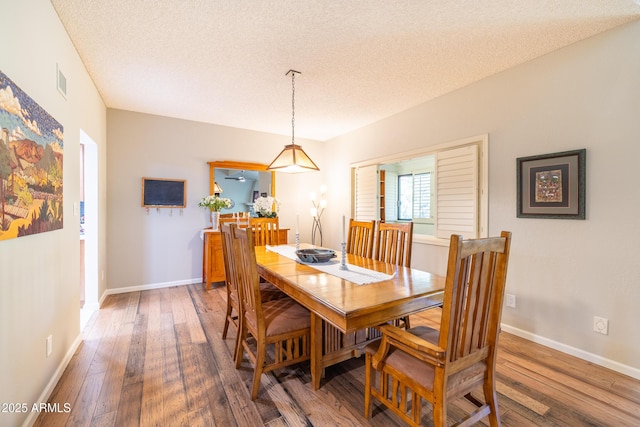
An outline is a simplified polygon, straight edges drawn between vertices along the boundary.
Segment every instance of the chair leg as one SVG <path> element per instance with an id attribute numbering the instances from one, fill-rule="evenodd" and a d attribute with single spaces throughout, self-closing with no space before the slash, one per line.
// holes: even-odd
<path id="1" fill-rule="evenodd" d="M 443 398 L 437 402 L 433 403 L 433 421 L 434 427 L 446 427 L 447 423 L 447 417 L 446 400 L 443 396 Z"/>
<path id="2" fill-rule="evenodd" d="M 408 315 L 404 317 L 405 329 L 410 329 L 411 327 L 410 322 L 410 318 Z"/>
<path id="3" fill-rule="evenodd" d="M 364 415 L 367 419 L 371 417 L 372 406 L 371 397 L 371 377 L 372 373 L 371 360 L 371 355 L 367 353 L 365 355 L 365 373 L 364 396 Z"/>
<path id="4" fill-rule="evenodd" d="M 257 345 L 257 351 L 253 378 L 251 398 L 254 401 L 257 397 L 260 385 L 261 376 L 263 371 L 265 361 L 266 353 L 266 346 Z"/>
<path id="5" fill-rule="evenodd" d="M 239 321 L 235 347 L 234 356 L 236 366 L 236 370 L 240 368 L 243 357 L 244 351 L 243 343 L 246 339 L 248 332 L 243 320 L 239 317 Z"/>
<path id="6" fill-rule="evenodd" d="M 228 300 L 227 303 L 227 308 L 224 326 L 222 335 L 222 339 L 226 339 L 230 321 L 229 320 L 231 316 L 233 310 L 231 305 Z"/>
<path id="7" fill-rule="evenodd" d="M 486 381 L 483 387 L 484 395 L 486 404 L 489 406 L 490 411 L 488 415 L 490 424 L 493 427 L 497 427 L 501 425 L 500 420 L 498 409 L 498 404 L 496 391 L 491 381 Z"/>

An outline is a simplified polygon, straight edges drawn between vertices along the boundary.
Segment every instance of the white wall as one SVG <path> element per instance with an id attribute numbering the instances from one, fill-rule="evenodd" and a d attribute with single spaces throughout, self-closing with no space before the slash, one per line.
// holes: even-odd
<path id="1" fill-rule="evenodd" d="M 50 3 L 39 0 L 10 0 L 2 3 L 2 24 L 0 28 L 0 69 L 64 127 L 64 206 L 64 229 L 0 242 L 0 399 L 1 403 L 26 402 L 30 412 L 32 403 L 39 403 L 45 391 L 50 389 L 50 382 L 69 359 L 74 346 L 79 343 L 80 323 L 79 217 L 74 214 L 74 206 L 79 200 L 79 151 L 80 129 L 84 130 L 98 144 L 99 158 L 104 166 L 106 147 L 106 111 L 102 101 Z M 0 425 L 21 425 L 29 416 L 36 417 L 36 413 L 0 412 Z M 56 91 L 56 63 L 67 78 L 68 95 L 66 100 Z M 46 357 L 45 337 L 53 334 L 53 351 L 51 357 Z M 104 267 L 104 242 L 100 249 L 100 265 Z M 105 193 L 102 187 L 99 199 L 104 211 Z M 100 172 L 101 184 L 104 184 L 104 167 Z M 103 238 L 105 229 L 103 224 L 100 232 Z"/>
<path id="2" fill-rule="evenodd" d="M 199 232 L 210 225 L 209 212 L 197 206 L 198 201 L 209 192 L 209 161 L 234 160 L 269 164 L 289 141 L 290 137 L 126 111 L 109 109 L 107 114 L 109 146 L 108 165 L 108 208 L 109 238 L 108 259 L 110 292 L 188 283 L 199 283 L 202 278 L 202 242 Z M 309 212 L 306 186 L 319 187 L 321 174 L 317 173 L 293 175 L 276 173 L 276 197 L 281 200 L 280 228 L 291 228 L 289 239 L 294 240 L 295 212 Z M 141 206 L 141 177 L 187 179 L 187 209 L 151 209 L 148 213 Z M 322 169 L 322 145 L 316 141 L 296 140 Z M 301 214 L 301 232 L 310 234 L 311 218 Z"/>
<path id="3" fill-rule="evenodd" d="M 640 150 L 640 119 L 640 21 L 630 24 L 560 50 L 331 141 L 326 148 L 327 152 L 342 151 L 343 157 L 327 164 L 323 172 L 334 181 L 348 181 L 348 164 L 486 133 L 489 137 L 489 235 L 496 235 L 503 229 L 514 232 L 507 291 L 517 296 L 517 309 L 504 309 L 503 321 L 511 331 L 640 378 L 640 315 L 636 306 L 640 300 L 640 265 L 637 261 L 637 239 L 640 234 L 640 202 L 635 176 Z M 587 148 L 587 208 L 585 221 L 516 218 L 516 157 Z M 442 272 L 446 261 L 446 248 L 414 244 L 413 265 Z M 594 315 L 609 318 L 610 332 L 607 337 L 592 332 Z M 340 203 L 348 203 L 348 194 L 339 194 Z"/>

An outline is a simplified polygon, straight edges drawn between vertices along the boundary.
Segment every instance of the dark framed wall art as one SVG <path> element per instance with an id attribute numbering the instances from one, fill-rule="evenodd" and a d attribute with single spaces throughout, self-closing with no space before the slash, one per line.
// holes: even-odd
<path id="1" fill-rule="evenodd" d="M 186 208 L 186 180 L 178 180 L 158 178 L 150 178 L 142 177 L 142 206 L 147 208 L 151 207 L 158 208 Z"/>
<path id="2" fill-rule="evenodd" d="M 517 217 L 526 218 L 585 219 L 586 149 L 517 158 Z"/>

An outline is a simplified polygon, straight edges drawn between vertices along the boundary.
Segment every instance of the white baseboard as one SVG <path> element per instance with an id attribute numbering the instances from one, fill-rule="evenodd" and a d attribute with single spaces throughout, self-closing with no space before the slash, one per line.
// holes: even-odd
<path id="1" fill-rule="evenodd" d="M 117 288 L 112 288 L 108 289 L 104 292 L 103 296 L 100 301 L 101 306 L 103 302 L 107 295 L 117 294 L 138 291 L 157 289 L 169 287 L 186 285 L 202 283 L 202 278 L 197 278 L 193 279 L 188 279 L 176 281 L 134 286 Z"/>
<path id="2" fill-rule="evenodd" d="M 64 372 L 82 341 L 82 332 L 76 338 L 61 361 L 56 370 L 39 397 L 37 402 L 47 402 L 59 380 Z M 37 411 L 30 411 L 29 414 L 22 425 L 24 427 L 32 427 L 40 413 Z"/>
<path id="3" fill-rule="evenodd" d="M 576 357 L 634 378 L 640 380 L 640 369 L 629 366 L 577 348 L 546 338 L 515 327 L 510 326 L 505 324 L 501 324 L 502 330 L 525 339 Z"/>

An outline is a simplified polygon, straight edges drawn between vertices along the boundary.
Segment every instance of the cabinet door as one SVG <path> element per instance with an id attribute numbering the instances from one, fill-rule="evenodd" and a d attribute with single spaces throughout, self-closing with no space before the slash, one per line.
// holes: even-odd
<path id="1" fill-rule="evenodd" d="M 210 289 L 211 283 L 216 282 L 224 281 L 225 279 L 224 263 L 223 258 L 221 237 L 220 232 L 204 232 L 203 264 L 204 282 L 206 286 L 206 289 Z"/>

